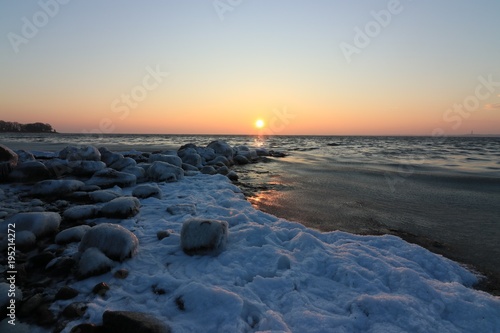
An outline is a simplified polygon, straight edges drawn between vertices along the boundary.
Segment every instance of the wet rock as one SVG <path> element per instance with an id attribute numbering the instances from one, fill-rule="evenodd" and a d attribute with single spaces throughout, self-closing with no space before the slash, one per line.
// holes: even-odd
<path id="1" fill-rule="evenodd" d="M 138 199 L 134 197 L 122 197 L 111 200 L 103 206 L 100 211 L 101 215 L 112 218 L 128 218 L 136 215 L 139 211 L 140 207 L 140 203 Z"/>
<path id="2" fill-rule="evenodd" d="M 135 255 L 138 245 L 138 240 L 136 236 L 128 230 L 117 224 L 103 223 L 92 228 L 86 232 L 81 241 L 79 247 L 79 251 L 83 252 L 89 248 L 96 247 L 108 257 L 114 260 L 122 261 Z"/>
<path id="3" fill-rule="evenodd" d="M 120 172 L 110 168 L 106 168 L 97 172 L 85 183 L 88 185 L 96 185 L 102 188 L 109 188 L 115 186 L 126 187 L 135 185 L 137 180 L 136 176 L 128 173 Z"/>
<path id="4" fill-rule="evenodd" d="M 227 176 L 229 180 L 233 181 L 237 181 L 239 178 L 239 177 L 236 172 L 235 172 L 231 170 L 226 176 Z"/>
<path id="5" fill-rule="evenodd" d="M 171 328 L 166 323 L 146 313 L 127 311 L 105 311 L 103 315 L 103 325 L 106 330 L 111 333 L 171 333 Z"/>
<path id="6" fill-rule="evenodd" d="M 207 163 L 208 165 L 219 166 L 229 166 L 233 163 L 224 156 L 217 156 L 217 157 Z"/>
<path id="7" fill-rule="evenodd" d="M 193 220 L 188 220 L 183 223 L 181 231 L 181 246 L 184 252 L 190 255 L 197 254 L 203 254 L 212 253 L 216 254 L 224 250 L 227 242 L 228 232 L 228 223 L 225 221 L 197 219 L 191 219 Z"/>
<path id="8" fill-rule="evenodd" d="M 68 286 L 63 286 L 63 287 L 59 289 L 55 296 L 55 300 L 68 300 L 78 296 L 79 292 L 75 289 Z"/>
<path id="9" fill-rule="evenodd" d="M 248 159 L 244 156 L 240 155 L 236 155 L 234 158 L 234 160 L 235 164 L 242 165 L 244 165 L 250 163 Z"/>

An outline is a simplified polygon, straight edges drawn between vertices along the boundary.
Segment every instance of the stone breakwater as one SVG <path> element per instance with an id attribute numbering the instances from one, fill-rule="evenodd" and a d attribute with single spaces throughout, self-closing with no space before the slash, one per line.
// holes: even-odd
<path id="1" fill-rule="evenodd" d="M 139 199 L 162 198 L 163 194 L 157 183 L 168 183 L 199 174 L 220 174 L 235 182 L 239 177 L 230 167 L 266 160 L 270 157 L 284 157 L 282 153 L 240 146 L 232 147 L 223 141 L 213 141 L 204 148 L 188 143 L 176 151 L 170 150 L 149 153 L 134 151 L 120 153 L 92 146 L 69 146 L 58 152 L 33 154 L 25 150 L 14 151 L 0 144 L 0 243 L 3 280 L 0 284 L 2 292 L 0 298 L 2 319 L 10 314 L 10 325 L 34 324 L 58 332 L 63 331 L 69 322 L 85 315 L 87 303 L 74 302 L 57 312 L 50 306 L 59 300 L 70 300 L 80 293 L 66 284 L 111 272 L 118 264 L 134 256 L 138 252 L 139 242 L 134 233 L 118 224 L 122 220 L 136 216 L 142 207 Z M 216 254 L 224 249 L 228 231 L 226 221 L 192 219 L 186 221 L 183 227 L 181 246 L 187 254 Z M 129 330 L 146 329 L 145 332 L 168 332 L 170 327 L 143 313 L 120 311 L 107 311 L 103 316 L 103 327 L 98 327 L 92 324 L 81 324 L 71 330 L 81 332 L 101 330 L 116 331 L 126 322 Z M 168 214 L 191 214 L 194 206 L 181 205 L 168 207 Z M 103 298 L 109 287 L 102 281 L 93 288 L 92 293 Z M 113 273 L 116 278 L 126 278 L 129 271 L 120 268 Z M 172 231 L 158 230 L 158 240 L 169 236 Z M 133 188 L 129 195 L 122 194 L 125 188 Z M 15 283 L 9 283 L 9 273 Z M 9 268 L 8 263 L 17 264 Z M 69 249 L 76 247 L 73 253 Z"/>

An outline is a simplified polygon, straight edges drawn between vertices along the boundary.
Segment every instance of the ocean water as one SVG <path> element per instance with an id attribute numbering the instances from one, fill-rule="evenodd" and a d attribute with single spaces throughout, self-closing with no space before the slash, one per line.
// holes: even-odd
<path id="1" fill-rule="evenodd" d="M 263 138 L 251 136 L 153 135 L 11 134 L 0 134 L 0 142 L 13 149 L 24 149 L 30 151 L 57 151 L 69 144 L 76 145 L 91 144 L 98 147 L 105 146 L 114 151 L 125 151 L 129 150 L 150 151 L 179 148 L 182 144 L 191 143 L 203 146 L 216 139 L 224 140 L 233 146 L 242 145 L 272 149 L 287 152 L 287 157 L 268 162 L 236 167 L 243 189 L 250 194 L 249 200 L 260 210 L 322 230 L 338 230 L 363 234 L 393 233 L 429 241 L 429 247 L 454 259 L 500 276 L 500 137 L 454 137 L 444 138 L 422 137 L 354 137 L 278 136 Z"/>

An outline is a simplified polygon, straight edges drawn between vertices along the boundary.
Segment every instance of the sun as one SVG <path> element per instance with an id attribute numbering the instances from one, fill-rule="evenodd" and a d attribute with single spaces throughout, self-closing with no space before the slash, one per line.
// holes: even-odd
<path id="1" fill-rule="evenodd" d="M 257 119 L 259 120 L 256 120 L 255 125 L 256 128 L 261 129 L 265 126 L 265 122 L 261 119 Z"/>

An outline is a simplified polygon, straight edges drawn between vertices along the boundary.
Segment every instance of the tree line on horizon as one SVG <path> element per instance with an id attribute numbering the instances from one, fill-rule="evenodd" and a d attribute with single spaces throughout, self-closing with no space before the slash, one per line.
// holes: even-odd
<path id="1" fill-rule="evenodd" d="M 43 133 L 57 133 L 55 129 L 53 129 L 51 125 L 47 123 L 35 122 L 36 123 L 21 124 L 17 122 L 9 122 L 0 120 L 0 132 L 20 132 Z"/>

